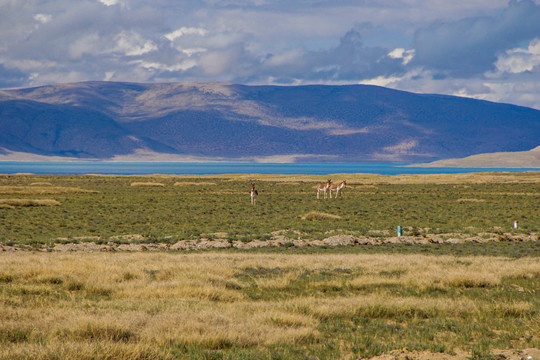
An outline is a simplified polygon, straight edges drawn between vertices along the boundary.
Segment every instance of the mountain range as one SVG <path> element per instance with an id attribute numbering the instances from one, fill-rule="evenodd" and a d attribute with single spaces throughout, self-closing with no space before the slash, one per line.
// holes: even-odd
<path id="1" fill-rule="evenodd" d="M 527 151 L 540 146 L 540 111 L 518 106 L 452 96 L 413 93 L 366 85 L 252 86 L 222 83 L 156 83 L 82 82 L 0 91 L 0 159 L 19 154 L 58 159 L 142 160 L 188 160 L 383 162 L 427 162 L 486 153 Z"/>

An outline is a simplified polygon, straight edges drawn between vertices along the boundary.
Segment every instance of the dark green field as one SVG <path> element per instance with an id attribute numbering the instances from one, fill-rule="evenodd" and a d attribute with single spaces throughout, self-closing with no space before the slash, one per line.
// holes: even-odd
<path id="1" fill-rule="evenodd" d="M 219 238 L 246 241 L 257 239 L 266 240 L 278 233 L 291 238 L 321 239 L 338 234 L 378 237 L 394 236 L 397 225 L 404 226 L 404 235 L 415 236 L 453 233 L 503 238 L 509 234 L 537 234 L 540 228 L 540 173 L 512 173 L 459 177 L 451 175 L 437 177 L 415 176 L 398 177 L 370 175 L 342 175 L 332 177 L 335 183 L 347 178 L 349 184 L 339 199 L 317 200 L 314 187 L 318 178 L 311 176 L 235 176 L 209 177 L 141 176 L 68 176 L 6 175 L 0 176 L 0 242 L 7 243 L 36 245 L 87 237 L 99 237 L 101 241 L 107 241 L 111 236 L 139 234 L 147 241 L 172 243 L 182 239 Z M 250 204 L 249 191 L 252 180 L 257 185 L 259 196 L 255 207 Z M 36 203 L 40 200 L 56 200 L 60 205 Z M 313 211 L 320 215 L 302 219 L 303 215 Z M 148 183 L 158 183 L 164 186 L 141 186 Z M 516 231 L 512 226 L 514 220 L 518 221 L 519 227 Z M 146 183 L 139 186 L 130 186 L 134 183 Z M 327 215 L 338 215 L 336 220 Z"/>

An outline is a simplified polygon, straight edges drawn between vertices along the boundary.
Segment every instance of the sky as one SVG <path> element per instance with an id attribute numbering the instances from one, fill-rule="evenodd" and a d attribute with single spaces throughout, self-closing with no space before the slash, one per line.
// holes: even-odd
<path id="1" fill-rule="evenodd" d="M 0 0 L 0 89 L 27 87 L 79 81 L 175 82 L 180 81 L 219 81 L 253 85 L 370 84 L 419 93 L 447 94 L 508 103 L 540 109 L 540 0 L 171 0 Z"/>

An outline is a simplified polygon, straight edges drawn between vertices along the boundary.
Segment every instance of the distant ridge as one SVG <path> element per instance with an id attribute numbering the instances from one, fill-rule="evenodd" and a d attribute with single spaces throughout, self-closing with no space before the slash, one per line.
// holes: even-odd
<path id="1" fill-rule="evenodd" d="M 410 165 L 417 167 L 437 167 L 490 168 L 536 168 L 540 169 L 540 146 L 539 146 L 529 151 L 513 152 L 503 152 L 474 155 L 460 159 L 451 159 L 441 160 L 425 164 L 420 164 Z"/>
<path id="2" fill-rule="evenodd" d="M 360 85 L 335 86 L 321 85 L 299 86 L 251 86 L 222 83 L 169 83 L 149 84 L 106 82 L 85 82 L 0 91 L 0 160 L 32 157 L 66 159 L 152 161 L 159 159 L 198 161 L 218 160 L 253 161 L 407 162 L 421 163 L 486 153 L 527 151 L 540 145 L 540 110 L 452 96 L 416 94 L 379 87 Z"/>

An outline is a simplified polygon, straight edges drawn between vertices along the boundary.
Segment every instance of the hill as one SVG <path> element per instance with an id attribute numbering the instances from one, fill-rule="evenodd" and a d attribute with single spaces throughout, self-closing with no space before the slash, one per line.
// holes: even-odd
<path id="1" fill-rule="evenodd" d="M 279 159 L 313 161 L 334 161 L 423 162 L 462 157 L 484 153 L 527 151 L 540 144 L 540 111 L 512 105 L 449 96 L 417 94 L 366 85 L 336 86 L 319 85 L 282 87 L 278 86 L 250 86 L 221 83 L 172 83 L 150 84 L 99 82 L 84 82 L 15 90 L 0 91 L 0 154 L 23 153 L 42 156 L 58 156 L 79 159 L 172 159 L 258 160 Z"/>
<path id="2" fill-rule="evenodd" d="M 413 166 L 426 167 L 450 167 L 489 168 L 540 168 L 540 146 L 528 151 L 510 152 L 501 152 L 473 155 L 459 159 L 452 159 L 440 160 L 424 164 L 417 164 Z"/>

